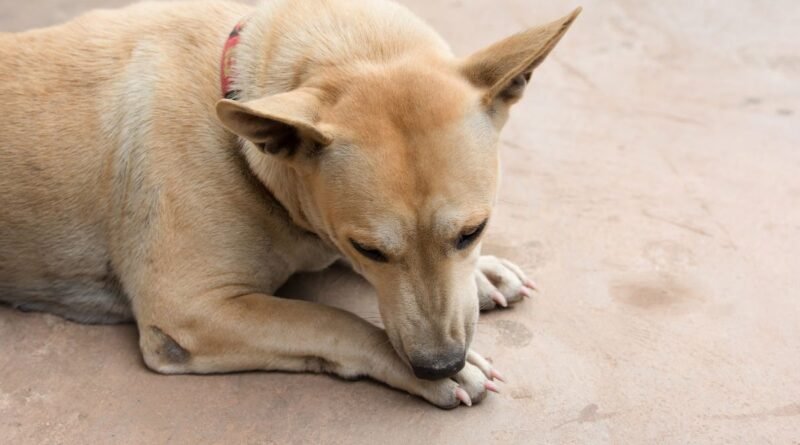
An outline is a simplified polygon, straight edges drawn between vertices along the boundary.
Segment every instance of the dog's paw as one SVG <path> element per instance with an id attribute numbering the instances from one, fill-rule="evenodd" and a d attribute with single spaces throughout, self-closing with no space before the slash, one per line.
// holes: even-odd
<path id="1" fill-rule="evenodd" d="M 467 354 L 465 367 L 453 377 L 434 381 L 419 381 L 423 384 L 419 395 L 440 408 L 451 409 L 463 404 L 469 406 L 479 403 L 487 396 L 488 391 L 499 392 L 498 388 L 494 380 L 504 381 L 502 377 L 492 366 L 488 361 L 471 349 Z"/>
<path id="2" fill-rule="evenodd" d="M 494 309 L 498 307 L 506 307 L 532 295 L 532 291 L 537 290 L 535 283 L 527 277 L 519 267 L 507 260 L 491 256 L 481 256 L 478 260 L 478 264 L 475 274 L 478 290 L 479 304 L 482 311 Z"/>

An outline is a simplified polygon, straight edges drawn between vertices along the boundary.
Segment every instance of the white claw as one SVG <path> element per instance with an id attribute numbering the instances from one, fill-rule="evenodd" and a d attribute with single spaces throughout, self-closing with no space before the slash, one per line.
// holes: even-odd
<path id="1" fill-rule="evenodd" d="M 506 381 L 502 375 L 495 369 L 490 370 L 490 378 L 493 380 L 498 380 L 505 383 Z"/>
<path id="2" fill-rule="evenodd" d="M 495 290 L 491 292 L 490 297 L 495 303 L 503 307 L 507 307 L 509 305 L 508 304 L 507 300 L 503 294 L 496 290 Z"/>
<path id="3" fill-rule="evenodd" d="M 466 391 L 462 388 L 458 386 L 455 390 L 455 397 L 459 400 L 466 405 L 470 407 L 472 406 L 472 402 L 471 399 Z"/>
<path id="4" fill-rule="evenodd" d="M 497 393 L 499 393 L 499 390 L 495 383 L 491 381 L 487 381 L 485 382 L 484 383 L 484 387 L 488 390 Z"/>

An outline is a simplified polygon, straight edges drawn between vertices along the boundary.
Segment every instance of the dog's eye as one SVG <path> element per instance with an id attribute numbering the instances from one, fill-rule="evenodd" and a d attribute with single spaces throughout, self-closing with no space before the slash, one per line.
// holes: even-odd
<path id="1" fill-rule="evenodd" d="M 372 248 L 367 247 L 351 239 L 350 241 L 355 250 L 365 257 L 371 260 L 378 262 L 384 263 L 388 262 L 388 257 L 384 253 L 379 250 Z"/>
<path id="2" fill-rule="evenodd" d="M 471 245 L 481 234 L 487 224 L 487 220 L 484 220 L 480 225 L 470 228 L 465 231 L 461 234 L 456 242 L 456 247 L 459 251 L 465 249 Z"/>

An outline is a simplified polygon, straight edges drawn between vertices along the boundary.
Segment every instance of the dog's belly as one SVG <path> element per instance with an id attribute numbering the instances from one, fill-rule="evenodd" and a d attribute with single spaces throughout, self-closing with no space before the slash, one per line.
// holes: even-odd
<path id="1" fill-rule="evenodd" d="M 133 320 L 129 301 L 122 288 L 115 273 L 100 246 L 74 245 L 67 249 L 59 245 L 42 246 L 34 251 L 35 246 L 29 245 L 9 255 L 10 251 L 0 252 L 0 301 L 24 311 L 41 311 L 53 313 L 74 321 L 86 323 L 118 323 Z"/>
<path id="2" fill-rule="evenodd" d="M 20 288 L 8 288 L 0 283 L 0 300 L 9 303 L 12 307 L 24 311 L 48 312 L 81 323 L 100 324 L 119 323 L 133 321 L 133 316 L 129 302 L 113 280 L 106 283 L 86 281 L 76 281 L 58 280 L 38 286 L 32 286 Z"/>

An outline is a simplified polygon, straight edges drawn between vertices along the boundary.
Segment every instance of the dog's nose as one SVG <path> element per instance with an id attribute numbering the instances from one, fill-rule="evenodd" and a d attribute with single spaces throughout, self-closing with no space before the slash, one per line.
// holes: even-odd
<path id="1" fill-rule="evenodd" d="M 457 351 L 459 352 L 449 353 L 443 356 L 439 356 L 432 360 L 426 360 L 412 361 L 412 368 L 416 377 L 428 380 L 436 380 L 452 376 L 461 370 L 465 365 L 465 351 Z"/>

